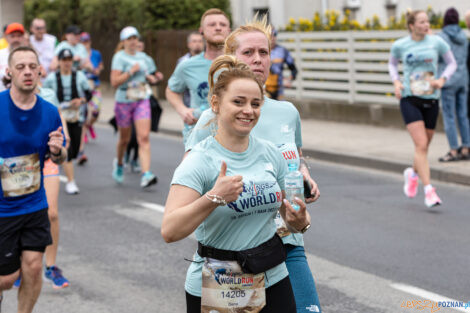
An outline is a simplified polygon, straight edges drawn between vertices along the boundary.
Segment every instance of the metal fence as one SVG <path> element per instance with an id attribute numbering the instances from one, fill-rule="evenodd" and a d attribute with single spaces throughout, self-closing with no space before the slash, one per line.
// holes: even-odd
<path id="1" fill-rule="evenodd" d="M 286 96 L 301 100 L 309 99 L 314 100 L 326 100 L 339 102 L 356 103 L 399 104 L 394 95 L 394 88 L 388 73 L 388 60 L 391 46 L 395 40 L 408 34 L 406 31 L 366 31 L 316 32 L 283 32 L 278 34 L 278 43 L 289 49 L 295 60 L 299 73 L 292 87 L 285 91 Z M 288 76 L 288 70 L 283 75 Z M 401 64 L 399 68 L 401 73 Z"/>

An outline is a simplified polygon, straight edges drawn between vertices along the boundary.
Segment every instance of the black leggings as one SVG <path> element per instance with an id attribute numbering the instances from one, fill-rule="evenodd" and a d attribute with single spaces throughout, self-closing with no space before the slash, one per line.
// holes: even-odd
<path id="1" fill-rule="evenodd" d="M 289 277 L 287 277 L 282 280 L 274 285 L 266 289 L 266 306 L 259 313 L 296 313 L 296 306 L 294 296 Z M 190 294 L 186 292 L 187 313 L 201 313 L 201 297 L 197 297 Z"/>

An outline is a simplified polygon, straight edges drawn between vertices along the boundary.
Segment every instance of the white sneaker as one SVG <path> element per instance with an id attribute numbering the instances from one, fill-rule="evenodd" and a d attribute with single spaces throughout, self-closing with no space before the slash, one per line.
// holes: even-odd
<path id="1" fill-rule="evenodd" d="M 157 178 L 154 174 L 149 171 L 148 171 L 142 175 L 140 186 L 143 188 L 146 188 L 157 183 L 158 179 Z"/>
<path id="2" fill-rule="evenodd" d="M 75 182 L 76 181 L 70 181 L 72 182 L 67 182 L 65 186 L 65 190 L 67 194 L 71 194 L 71 195 L 75 194 L 79 194 L 79 189 Z"/>

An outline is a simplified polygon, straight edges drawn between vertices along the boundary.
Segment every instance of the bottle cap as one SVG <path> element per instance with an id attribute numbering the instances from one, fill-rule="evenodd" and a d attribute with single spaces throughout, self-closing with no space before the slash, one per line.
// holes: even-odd
<path id="1" fill-rule="evenodd" d="M 288 163 L 288 170 L 291 171 L 295 171 L 299 168 L 297 168 L 297 164 L 295 163 Z"/>

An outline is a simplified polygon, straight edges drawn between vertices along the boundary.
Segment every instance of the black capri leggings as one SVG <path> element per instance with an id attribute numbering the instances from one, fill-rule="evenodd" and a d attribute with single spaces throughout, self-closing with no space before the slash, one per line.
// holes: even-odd
<path id="1" fill-rule="evenodd" d="M 288 276 L 274 285 L 266 289 L 266 306 L 259 313 L 296 313 L 296 306 L 294 296 L 289 278 Z M 201 313 L 201 297 L 197 297 L 190 294 L 186 292 L 187 313 Z"/>
<path id="2" fill-rule="evenodd" d="M 67 128 L 69 133 L 70 141 L 69 147 L 67 152 L 68 156 L 67 157 L 67 161 L 71 161 L 76 158 L 79 152 L 82 130 L 82 126 L 79 122 L 75 122 L 73 123 L 67 122 Z"/>

